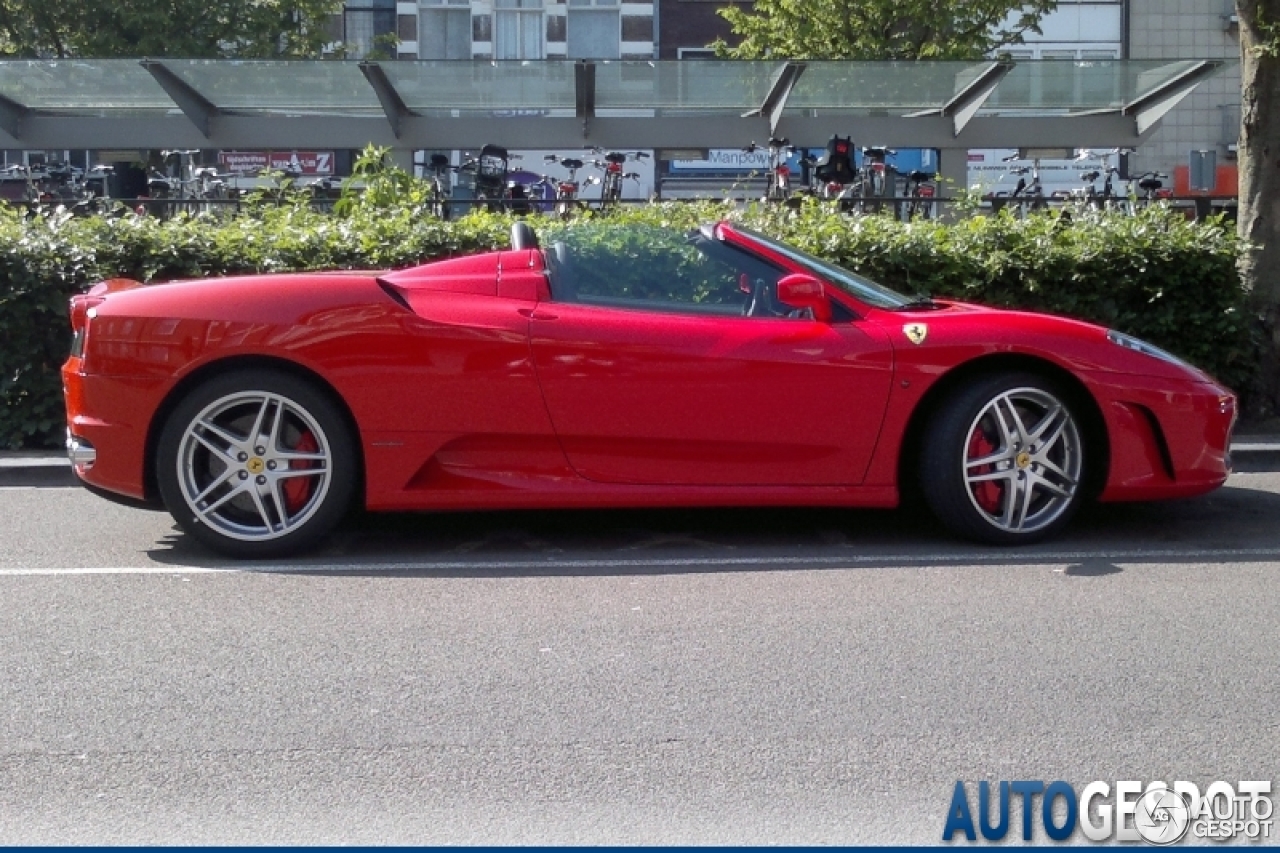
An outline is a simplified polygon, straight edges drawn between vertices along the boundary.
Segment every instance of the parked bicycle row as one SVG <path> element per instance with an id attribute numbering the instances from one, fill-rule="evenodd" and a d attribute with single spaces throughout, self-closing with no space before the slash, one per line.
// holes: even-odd
<path id="1" fill-rule="evenodd" d="M 491 210 L 510 210 L 517 213 L 546 212 L 566 219 L 593 206 L 600 209 L 616 206 L 622 199 L 624 181 L 639 181 L 638 173 L 627 170 L 627 164 L 647 160 L 651 155 L 644 151 L 610 151 L 598 148 L 588 149 L 590 156 L 579 158 L 550 154 L 544 156 L 544 164 L 557 164 L 567 172 L 567 177 L 555 178 L 544 174 L 534 181 L 520 181 L 513 176 L 512 164 L 523 157 L 497 144 L 485 144 L 475 156 L 466 158 L 456 167 L 444 154 L 432 154 L 428 166 L 431 188 L 430 209 L 444 219 L 456 208 L 478 206 Z M 468 190 L 466 198 L 455 198 L 451 173 L 458 175 L 459 185 Z M 585 192 L 587 187 L 600 187 L 598 195 L 588 198 Z M 591 168 L 598 173 L 579 177 L 579 171 Z"/>
<path id="2" fill-rule="evenodd" d="M 106 207 L 98 201 L 104 199 L 109 202 L 109 178 L 114 168 L 107 165 L 97 165 L 87 170 L 64 163 L 48 163 L 36 166 L 17 164 L 0 167 L 0 198 L 10 201 L 38 205 L 58 205 L 85 212 L 97 211 Z"/>
<path id="3" fill-rule="evenodd" d="M 931 218 L 936 214 L 937 176 L 935 171 L 919 169 L 900 174 L 889 159 L 897 154 L 896 150 L 883 146 L 865 146 L 861 148 L 861 165 L 857 165 L 852 138 L 832 135 L 822 153 L 816 156 L 806 152 L 799 157 L 800 179 L 798 183 L 792 180 L 792 163 L 799 150 L 786 138 L 770 138 L 764 147 L 752 142 L 742 150 L 748 154 L 767 149 L 766 191 L 762 200 L 769 203 L 795 203 L 807 196 L 835 202 L 842 211 L 872 213 L 891 211 L 901 219 Z"/>
<path id="4" fill-rule="evenodd" d="M 530 173 L 517 165 L 524 157 L 499 145 L 487 144 L 455 164 L 445 153 L 432 154 L 422 170 L 428 186 L 428 212 L 443 219 L 477 208 L 568 218 L 586 211 L 606 209 L 623 203 L 623 186 L 631 181 L 637 189 L 625 201 L 647 202 L 648 187 L 634 169 L 651 157 L 650 152 L 585 149 L 582 156 L 537 152 L 545 167 L 556 166 L 555 175 Z M 761 202 L 797 204 L 806 198 L 832 203 L 850 213 L 887 213 L 903 220 L 935 217 L 941 206 L 966 198 L 971 207 L 980 189 L 958 190 L 942 196 L 936 171 L 897 166 L 898 152 L 885 146 L 855 147 L 851 138 L 834 134 L 822 150 L 800 149 L 785 138 L 772 137 L 762 146 L 752 142 L 740 149 L 742 160 L 764 184 Z M 199 165 L 198 150 L 165 150 L 146 172 L 145 196 L 128 201 L 128 208 L 137 214 L 162 216 L 236 209 L 246 193 L 283 200 L 300 192 L 319 208 L 329 207 L 347 191 L 360 192 L 361 180 L 277 170 L 254 176 Z M 1064 189 L 1064 161 L 1050 161 L 1049 192 L 1041 179 L 1041 159 L 1016 153 L 1001 158 L 1003 169 L 995 183 L 1003 188 L 982 194 L 983 207 L 997 211 L 1008 208 L 1021 217 L 1048 208 L 1106 208 L 1132 213 L 1159 200 L 1173 200 L 1164 182 L 1169 176 L 1152 171 L 1126 178 L 1115 161 L 1122 152 L 1079 149 L 1074 162 L 1084 163 L 1077 188 Z M 120 212 L 122 199 L 111 197 L 113 166 L 100 164 L 84 170 L 62 163 L 0 167 L 0 198 L 32 207 L 62 207 L 78 214 Z M 751 198 L 753 183 L 736 185 L 730 197 Z M 920 152 L 904 152 L 909 164 L 921 163 Z M 1195 198 L 1197 217 L 1208 203 Z"/>
<path id="5" fill-rule="evenodd" d="M 1100 161 L 1100 166 L 1079 173 L 1080 186 L 1069 190 L 1057 190 L 1046 195 L 1041 179 L 1041 161 L 1039 157 L 1023 158 L 1015 154 L 1002 159 L 1009 164 L 1008 173 L 1019 177 L 1013 191 L 992 193 L 985 197 L 996 211 L 1007 206 L 1021 215 L 1064 204 L 1074 207 L 1121 210 L 1133 213 L 1156 202 L 1172 199 L 1173 194 L 1163 183 L 1170 177 L 1164 173 L 1148 171 L 1126 179 L 1121 177 L 1121 169 L 1111 160 L 1126 152 L 1122 148 L 1099 152 L 1088 149 L 1077 149 L 1076 161 Z"/>

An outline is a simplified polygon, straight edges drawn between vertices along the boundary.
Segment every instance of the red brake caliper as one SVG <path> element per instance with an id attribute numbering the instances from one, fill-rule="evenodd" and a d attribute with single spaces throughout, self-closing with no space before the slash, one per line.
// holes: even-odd
<path id="1" fill-rule="evenodd" d="M 298 477 L 287 480 L 283 487 L 287 511 L 292 514 L 301 509 L 305 504 L 313 489 L 314 477 Z M 318 445 L 313 434 L 308 430 L 303 432 L 293 451 L 298 452 L 308 453 L 318 451 Z M 315 463 L 308 460 L 294 460 L 289 463 L 289 470 L 304 470 L 315 467 Z"/>
<path id="2" fill-rule="evenodd" d="M 983 481 L 972 486 L 974 497 L 981 508 L 988 513 L 995 514 L 999 512 L 1003 501 L 1004 485 L 997 481 Z M 995 450 L 995 446 L 990 442 L 980 428 L 975 428 L 970 438 L 967 451 L 967 459 L 975 459 L 988 455 Z M 974 474 L 985 474 L 995 470 L 994 464 L 987 464 L 972 470 Z"/>

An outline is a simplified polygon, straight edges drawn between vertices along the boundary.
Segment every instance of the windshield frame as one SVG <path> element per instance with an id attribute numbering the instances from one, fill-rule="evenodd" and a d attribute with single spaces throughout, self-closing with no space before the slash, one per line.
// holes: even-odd
<path id="1" fill-rule="evenodd" d="M 815 256 L 749 228 L 731 223 L 723 223 L 728 225 L 729 232 L 741 235 L 829 283 L 868 306 L 885 310 L 900 309 L 914 302 L 913 298 L 904 295 L 867 277 Z"/>

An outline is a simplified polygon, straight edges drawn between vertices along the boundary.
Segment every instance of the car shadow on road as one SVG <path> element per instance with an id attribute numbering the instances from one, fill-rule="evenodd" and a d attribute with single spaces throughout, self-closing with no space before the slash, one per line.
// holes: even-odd
<path id="1" fill-rule="evenodd" d="M 1114 562 L 1178 561 L 1180 554 L 1194 560 L 1280 560 L 1280 494 L 1246 485 L 1229 485 L 1208 496 L 1171 502 L 1087 506 L 1063 534 L 1048 542 L 1019 548 L 993 548 L 955 540 L 920 506 L 894 510 L 852 510 L 833 508 L 781 508 L 649 510 L 593 510 L 356 514 L 320 549 L 302 557 L 268 562 L 227 560 L 208 551 L 177 530 L 147 553 L 158 564 L 268 572 L 453 577 L 691 573 L 758 570 L 946 565 L 1023 565 L 1040 561 L 1070 564 L 1067 574 L 1076 577 L 1102 577 L 1119 571 Z"/>

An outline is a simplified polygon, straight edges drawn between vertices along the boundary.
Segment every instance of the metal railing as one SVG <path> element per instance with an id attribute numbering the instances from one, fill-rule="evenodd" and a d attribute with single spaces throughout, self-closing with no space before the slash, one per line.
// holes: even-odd
<path id="1" fill-rule="evenodd" d="M 78 215 L 141 215 L 165 219 L 180 215 L 232 216 L 249 209 L 298 204 L 298 198 L 264 194 L 251 198 L 173 198 L 91 199 L 72 204 L 57 201 L 36 203 L 20 199 L 0 199 L 7 208 L 25 208 L 31 215 L 51 211 L 60 206 Z M 812 199 L 796 196 L 784 202 L 765 202 L 756 196 L 727 192 L 716 194 L 649 199 L 623 199 L 602 205 L 598 198 L 579 199 L 581 211 L 598 214 L 603 209 L 651 204 L 655 201 L 690 203 L 702 201 L 726 202 L 741 206 L 749 204 L 774 204 L 798 206 L 811 202 L 852 215 L 885 215 L 906 221 L 912 196 L 890 196 L 856 199 L 851 206 L 836 200 Z M 1037 201 L 1008 197 L 986 198 L 979 201 L 951 196 L 930 196 L 913 199 L 928 208 L 917 217 L 921 219 L 956 219 L 979 215 L 992 216 L 1005 209 L 1018 216 L 1085 212 L 1090 206 L 1080 199 L 1047 198 Z M 1114 202 L 1111 208 L 1121 212 L 1134 212 L 1150 205 L 1164 205 L 1196 221 L 1220 214 L 1234 220 L 1237 203 L 1235 198 L 1195 196 L 1170 196 L 1151 202 Z M 432 202 L 443 210 L 445 219 L 457 218 L 473 210 L 484 209 L 531 215 L 554 215 L 555 199 L 493 200 L 466 198 L 447 198 Z M 318 211 L 331 212 L 338 198 L 316 198 L 307 199 L 307 205 Z M 1032 209 L 1043 203 L 1043 210 Z"/>

